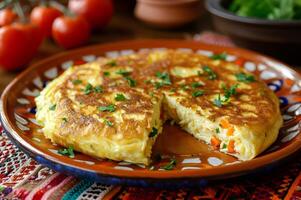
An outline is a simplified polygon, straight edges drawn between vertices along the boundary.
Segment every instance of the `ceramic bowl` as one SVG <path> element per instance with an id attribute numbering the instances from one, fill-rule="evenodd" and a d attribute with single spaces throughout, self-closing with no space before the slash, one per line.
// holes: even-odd
<path id="1" fill-rule="evenodd" d="M 171 0 L 173 1 L 167 0 L 137 0 L 135 11 L 135 16 L 146 23 L 157 27 L 164 28 L 172 28 L 184 25 L 191 22 L 195 20 L 199 17 L 202 12 L 202 4 L 203 0 Z"/>
<path id="2" fill-rule="evenodd" d="M 3 127 L 10 139 L 22 150 L 38 162 L 57 171 L 74 176 L 88 178 L 92 180 L 108 184 L 121 184 L 141 186 L 170 187 L 180 187 L 203 186 L 209 181 L 256 173 L 265 170 L 270 170 L 277 165 L 298 152 L 301 147 L 300 123 L 301 119 L 301 87 L 300 76 L 286 65 L 275 60 L 243 49 L 206 45 L 198 42 L 178 40 L 136 40 L 97 45 L 59 54 L 39 62 L 27 69 L 8 85 L 2 95 L 0 107 Z M 93 61 L 99 57 L 108 57 L 113 58 L 120 55 L 125 55 L 140 51 L 157 50 L 163 50 L 169 48 L 179 51 L 193 52 L 207 56 L 211 56 L 215 53 L 227 52 L 227 61 L 235 63 L 255 74 L 267 84 L 279 97 L 284 124 L 280 131 L 277 141 L 266 151 L 250 161 L 240 161 L 233 157 L 213 150 L 207 145 L 199 141 L 175 125 L 165 124 L 163 131 L 153 148 L 153 155 L 161 154 L 162 159 L 156 160 L 151 168 L 146 166 L 95 158 L 76 152 L 75 157 L 71 158 L 60 155 L 57 151 L 60 147 L 52 143 L 44 137 L 41 128 L 35 119 L 35 105 L 34 98 L 49 82 L 57 77 L 70 66 Z M 161 167 L 168 163 L 171 157 L 175 158 L 177 162 L 176 166 L 171 170 L 165 170 Z"/>
<path id="3" fill-rule="evenodd" d="M 271 55 L 291 63 L 301 64 L 301 61 L 298 55 L 300 54 L 301 50 L 301 20 L 269 20 L 237 16 L 226 9 L 232 0 L 206 0 L 206 9 L 211 13 L 214 26 L 216 30 L 230 36 L 234 43 L 240 46 L 259 51 L 266 54 Z"/>

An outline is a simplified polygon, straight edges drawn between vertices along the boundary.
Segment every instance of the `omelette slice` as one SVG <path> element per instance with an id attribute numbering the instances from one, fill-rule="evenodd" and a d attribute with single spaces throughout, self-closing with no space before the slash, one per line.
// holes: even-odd
<path id="1" fill-rule="evenodd" d="M 279 100 L 271 90 L 254 76 L 235 64 L 227 62 L 222 59 L 206 59 L 194 54 L 186 54 L 175 52 L 171 58 L 171 67 L 168 69 L 173 77 L 173 87 L 178 89 L 163 91 L 165 97 L 164 102 L 170 119 L 174 119 L 181 127 L 198 139 L 204 141 L 215 149 L 234 156 L 241 160 L 249 160 L 255 157 L 269 147 L 277 138 L 279 130 L 282 125 L 282 118 L 279 107 Z M 197 65 L 202 62 L 201 66 Z"/>
<path id="2" fill-rule="evenodd" d="M 151 153 L 151 148 L 157 136 L 162 130 L 162 122 L 160 119 L 160 109 L 162 97 L 158 96 L 145 94 L 142 89 L 134 87 L 135 82 L 129 82 L 130 77 L 123 77 L 123 73 L 128 69 L 125 67 L 110 68 L 111 79 L 115 79 L 115 83 L 108 82 L 107 77 L 101 77 L 102 72 L 99 63 L 90 63 L 85 65 L 72 67 L 48 85 L 36 99 L 37 111 L 36 118 L 38 122 L 42 124 L 45 137 L 51 139 L 52 142 L 67 147 L 71 146 L 76 150 L 89 155 L 101 158 L 108 158 L 114 160 L 121 160 L 136 163 L 149 164 Z"/>
<path id="3" fill-rule="evenodd" d="M 147 165 L 151 162 L 151 149 L 157 137 L 162 131 L 162 125 L 167 120 L 173 120 L 194 137 L 207 143 L 214 149 L 234 156 L 241 160 L 250 160 L 268 148 L 276 139 L 282 123 L 278 99 L 268 87 L 254 76 L 235 64 L 225 61 L 224 55 L 215 55 L 210 58 L 195 53 L 173 50 L 166 50 L 162 51 L 149 51 L 120 57 L 113 59 L 102 58 L 95 62 L 69 68 L 61 76 L 49 83 L 36 99 L 37 110 L 36 119 L 42 125 L 45 136 L 53 142 L 66 147 L 72 146 L 77 151 L 96 157 Z"/>

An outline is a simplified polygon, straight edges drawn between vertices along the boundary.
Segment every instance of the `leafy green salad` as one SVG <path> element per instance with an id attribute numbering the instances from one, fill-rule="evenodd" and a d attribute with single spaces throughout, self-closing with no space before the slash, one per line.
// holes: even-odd
<path id="1" fill-rule="evenodd" d="M 247 17 L 253 17 L 265 19 L 276 20 L 280 19 L 289 20 L 300 20 L 301 18 L 301 0 L 233 0 L 230 4 L 228 8 L 229 10 L 237 15 Z"/>

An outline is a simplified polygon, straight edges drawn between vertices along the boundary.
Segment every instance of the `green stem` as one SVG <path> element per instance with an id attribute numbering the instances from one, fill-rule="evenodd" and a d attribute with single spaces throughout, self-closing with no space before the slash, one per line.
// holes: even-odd
<path id="1" fill-rule="evenodd" d="M 49 1 L 49 5 L 52 7 L 57 9 L 66 15 L 69 16 L 73 15 L 65 6 L 56 1 Z"/>
<path id="2" fill-rule="evenodd" d="M 23 10 L 19 1 L 14 1 L 14 8 L 16 12 L 20 19 L 20 21 L 24 23 L 28 21 L 27 20 Z"/>
<path id="3" fill-rule="evenodd" d="M 0 3 L 0 9 L 4 9 L 9 6 L 9 5 L 13 3 L 14 0 L 5 0 L 1 2 Z"/>

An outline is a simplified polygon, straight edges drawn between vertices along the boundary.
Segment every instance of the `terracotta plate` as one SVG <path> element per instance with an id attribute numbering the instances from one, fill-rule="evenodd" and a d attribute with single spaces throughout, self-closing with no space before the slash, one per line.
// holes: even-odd
<path id="1" fill-rule="evenodd" d="M 301 118 L 301 84 L 299 75 L 287 66 L 270 58 L 243 49 L 207 45 L 195 42 L 176 40 L 137 40 L 98 45 L 59 54 L 37 63 L 25 71 L 19 76 L 7 87 L 2 96 L 1 111 L 1 118 L 4 129 L 17 146 L 41 163 L 55 170 L 77 176 L 86 177 L 99 181 L 112 184 L 119 184 L 164 186 L 197 184 L 201 185 L 212 179 L 220 179 L 242 175 L 257 171 L 264 168 L 273 166 L 299 150 L 301 146 L 300 122 Z M 242 162 L 230 156 L 214 151 L 208 146 L 197 140 L 174 125 L 166 124 L 163 132 L 154 147 L 153 156 L 161 155 L 162 160 L 156 160 L 151 168 L 141 165 L 135 165 L 124 162 L 116 162 L 108 160 L 96 159 L 77 152 L 74 159 L 60 155 L 56 152 L 60 147 L 53 144 L 43 136 L 41 129 L 35 121 L 35 106 L 34 99 L 48 82 L 55 78 L 70 66 L 95 60 L 99 56 L 113 57 L 154 48 L 173 48 L 179 51 L 190 51 L 209 56 L 215 53 L 227 52 L 227 61 L 234 62 L 259 76 L 276 94 L 280 99 L 284 123 L 277 141 L 266 151 L 253 160 Z M 177 162 L 176 167 L 170 171 L 162 168 L 169 162 L 171 158 L 175 158 Z"/>

